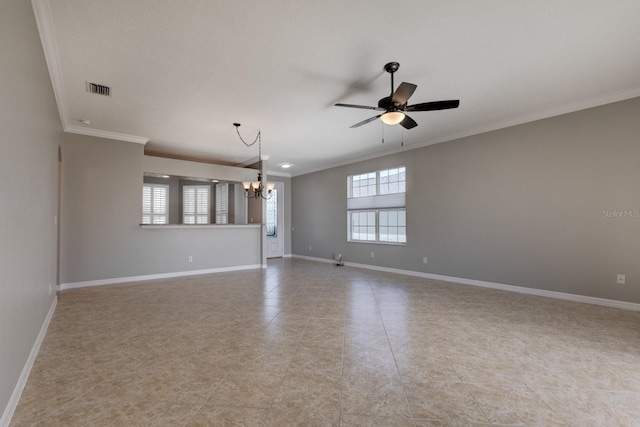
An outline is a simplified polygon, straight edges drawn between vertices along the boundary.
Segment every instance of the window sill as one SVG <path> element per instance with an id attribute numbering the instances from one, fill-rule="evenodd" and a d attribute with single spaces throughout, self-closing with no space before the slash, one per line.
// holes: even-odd
<path id="1" fill-rule="evenodd" d="M 351 240 L 346 241 L 349 243 L 374 244 L 375 245 L 400 246 L 405 246 L 408 244 L 405 242 L 387 242 L 369 241 Z"/>
<path id="2" fill-rule="evenodd" d="M 254 223 L 250 224 L 140 224 L 140 227 L 144 229 L 191 229 L 214 228 L 259 228 L 263 224 Z"/>

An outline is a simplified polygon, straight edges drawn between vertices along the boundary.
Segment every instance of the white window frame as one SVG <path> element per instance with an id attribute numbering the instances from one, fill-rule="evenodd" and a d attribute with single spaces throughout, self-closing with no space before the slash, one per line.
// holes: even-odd
<path id="1" fill-rule="evenodd" d="M 406 245 L 407 236 L 406 219 L 406 166 L 401 166 L 394 168 L 386 169 L 348 176 L 347 183 L 348 187 L 347 212 L 347 242 L 372 243 L 394 245 Z M 404 235 L 396 234 L 398 241 L 390 241 L 384 237 L 390 235 L 381 232 L 380 218 L 382 212 L 401 212 L 404 223 L 393 225 L 396 230 L 404 229 Z M 368 224 L 364 225 L 354 222 L 356 215 L 362 216 L 366 212 L 368 221 L 373 213 L 374 221 L 373 227 L 375 231 L 373 239 L 369 229 L 367 229 L 366 238 L 362 239 L 362 233 L 355 230 L 356 226 L 360 232 L 363 227 L 372 227 Z M 389 193 L 389 181 L 381 184 L 381 177 L 388 176 L 391 171 L 398 177 L 390 182 L 398 184 L 395 192 Z M 354 186 L 356 179 L 360 183 L 367 179 L 365 185 Z M 361 188 L 368 188 L 363 192 Z M 374 179 L 374 184 L 370 181 Z"/>
<path id="2" fill-rule="evenodd" d="M 142 204 L 142 215 L 141 224 L 169 224 L 169 185 L 163 184 L 143 183 Z M 164 190 L 164 197 L 165 201 L 164 210 L 159 210 L 162 208 L 156 201 L 156 189 L 160 189 Z M 149 204 L 149 213 L 145 212 L 144 196 L 145 188 L 149 188 L 150 201 Z M 157 217 L 164 217 L 164 221 L 159 221 Z M 148 216 L 148 221 L 145 221 L 145 216 Z"/>
<path id="3" fill-rule="evenodd" d="M 182 223 L 184 224 L 193 225 L 210 224 L 211 187 L 208 185 L 184 185 L 182 190 L 183 194 L 182 207 Z M 195 199 L 194 202 L 194 213 L 186 212 L 188 205 L 185 201 L 186 192 L 193 190 Z M 200 194 L 198 190 L 206 190 L 207 197 L 206 198 L 206 211 L 203 213 L 198 210 Z M 190 220 L 193 216 L 193 221 Z"/>

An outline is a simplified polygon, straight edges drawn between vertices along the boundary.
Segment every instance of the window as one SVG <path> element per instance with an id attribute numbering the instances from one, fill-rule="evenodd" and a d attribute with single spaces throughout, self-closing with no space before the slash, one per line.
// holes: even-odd
<path id="1" fill-rule="evenodd" d="M 405 193 L 405 167 L 400 167 L 400 168 L 385 170 L 379 172 L 380 181 L 378 194 L 383 195 L 388 194 Z"/>
<path id="2" fill-rule="evenodd" d="M 359 175 L 355 175 L 351 177 L 351 197 L 357 197 L 376 196 L 376 173 L 366 173 Z"/>
<path id="3" fill-rule="evenodd" d="M 169 221 L 168 206 L 169 185 L 153 184 L 143 184 L 142 209 L 142 224 L 168 224 Z"/>
<path id="4" fill-rule="evenodd" d="M 215 222 L 218 224 L 227 224 L 228 222 L 229 209 L 228 196 L 228 183 L 218 183 L 215 187 Z"/>
<path id="5" fill-rule="evenodd" d="M 376 211 L 351 211 L 349 212 L 351 228 L 351 240 L 376 241 Z"/>
<path id="6" fill-rule="evenodd" d="M 406 244 L 406 167 L 401 167 L 356 175 L 348 176 L 348 241 L 371 242 L 393 244 Z"/>
<path id="7" fill-rule="evenodd" d="M 209 224 L 210 196 L 210 186 L 188 185 L 183 186 L 183 224 Z"/>
<path id="8" fill-rule="evenodd" d="M 379 241 L 383 242 L 406 243 L 406 214 L 405 209 L 390 209 L 388 210 L 382 210 L 378 211 L 379 223 Z"/>

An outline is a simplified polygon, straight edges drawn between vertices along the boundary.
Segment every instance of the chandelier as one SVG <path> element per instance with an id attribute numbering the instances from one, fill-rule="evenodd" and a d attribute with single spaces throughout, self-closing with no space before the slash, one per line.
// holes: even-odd
<path id="1" fill-rule="evenodd" d="M 257 199 L 261 197 L 264 199 L 270 198 L 275 185 L 274 183 L 267 183 L 265 192 L 265 187 L 262 183 L 262 176 L 261 172 L 258 172 L 257 181 L 251 182 L 243 181 L 242 183 L 245 191 L 244 193 L 245 197 L 249 198 L 253 198 Z"/>
<path id="2" fill-rule="evenodd" d="M 261 131 L 259 130 L 253 142 L 247 143 L 242 137 L 239 132 L 240 123 L 233 123 L 239 138 L 247 147 L 251 147 L 258 141 L 259 153 L 259 168 L 257 176 L 257 181 L 243 181 L 244 194 L 246 198 L 250 198 L 259 199 L 259 198 L 268 199 L 271 197 L 272 192 L 275 187 L 275 183 L 267 183 L 266 186 L 262 183 L 262 163 L 263 157 L 261 153 Z M 265 155 L 265 161 L 267 158 Z"/>

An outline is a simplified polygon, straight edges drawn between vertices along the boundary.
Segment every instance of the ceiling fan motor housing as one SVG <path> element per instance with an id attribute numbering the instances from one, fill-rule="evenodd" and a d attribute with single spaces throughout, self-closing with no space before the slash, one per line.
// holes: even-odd
<path id="1" fill-rule="evenodd" d="M 393 106 L 392 99 L 392 97 L 390 96 L 382 98 L 378 102 L 378 107 L 381 108 L 388 109 Z"/>

